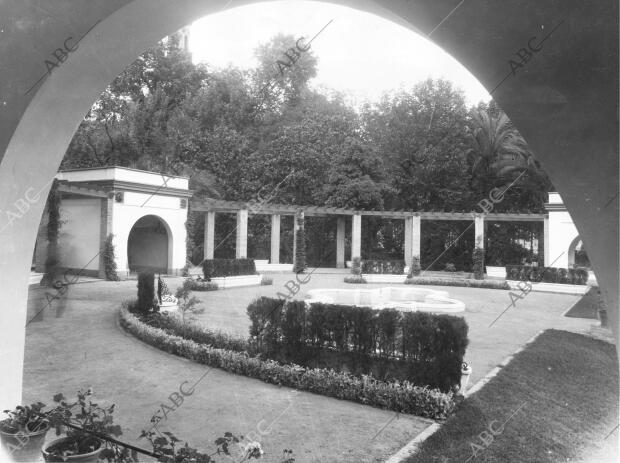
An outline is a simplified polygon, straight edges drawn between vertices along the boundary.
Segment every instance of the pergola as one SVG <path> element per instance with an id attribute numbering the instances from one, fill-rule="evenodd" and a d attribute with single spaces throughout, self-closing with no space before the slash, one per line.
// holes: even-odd
<path id="1" fill-rule="evenodd" d="M 484 248 L 484 221 L 521 222 L 544 222 L 544 248 L 548 249 L 549 237 L 549 227 L 548 214 L 514 213 L 441 212 L 394 210 L 377 211 L 371 210 L 360 210 L 321 206 L 305 206 L 252 202 L 227 201 L 208 198 L 204 199 L 191 199 L 191 210 L 205 212 L 204 259 L 213 259 L 215 246 L 215 213 L 236 213 L 236 258 L 247 258 L 247 235 L 249 215 L 271 215 L 271 241 L 270 264 L 280 264 L 280 225 L 282 216 L 300 216 L 324 217 L 337 216 L 336 249 L 336 266 L 343 269 L 345 265 L 345 231 L 346 221 L 350 218 L 352 227 L 351 256 L 361 256 L 361 238 L 362 216 L 371 216 L 389 219 L 401 219 L 405 221 L 404 259 L 407 265 L 411 264 L 412 256 L 420 256 L 421 220 L 473 221 L 475 225 L 475 241 L 479 247 Z M 544 265 L 549 264 L 546 251 Z M 297 231 L 296 224 L 293 232 Z"/>

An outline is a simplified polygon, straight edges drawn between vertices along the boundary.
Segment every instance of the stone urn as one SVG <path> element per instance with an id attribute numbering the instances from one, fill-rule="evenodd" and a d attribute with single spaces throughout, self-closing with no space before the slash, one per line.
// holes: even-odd
<path id="1" fill-rule="evenodd" d="M 472 368 L 467 363 L 463 362 L 462 365 L 462 372 L 460 388 L 460 394 L 464 394 L 468 385 L 469 380 L 472 373 Z"/>

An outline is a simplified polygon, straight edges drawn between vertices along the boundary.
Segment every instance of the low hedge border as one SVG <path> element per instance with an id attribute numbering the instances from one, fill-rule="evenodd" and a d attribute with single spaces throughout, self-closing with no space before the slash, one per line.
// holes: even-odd
<path id="1" fill-rule="evenodd" d="M 219 285 L 215 282 L 195 280 L 196 279 L 187 278 L 186 281 L 188 281 L 188 289 L 192 291 L 214 291 L 219 289 Z"/>
<path id="2" fill-rule="evenodd" d="M 424 277 L 414 277 L 405 279 L 405 284 L 420 285 L 435 285 L 444 286 L 467 287 L 491 289 L 497 289 L 508 290 L 512 289 L 506 281 L 494 280 L 461 279 Z"/>
<path id="3" fill-rule="evenodd" d="M 333 370 L 304 368 L 295 364 L 284 365 L 272 360 L 263 360 L 257 357 L 251 357 L 247 353 L 217 348 L 189 340 L 150 326 L 140 320 L 128 311 L 126 307 L 120 309 L 120 324 L 127 331 L 146 343 L 170 353 L 213 367 L 220 368 L 226 371 L 262 380 L 268 383 L 285 386 L 386 409 L 437 420 L 445 420 L 455 407 L 455 402 L 453 393 L 443 393 L 436 389 L 415 386 L 406 381 L 390 383 L 376 380 L 370 376 L 356 377 L 346 373 L 338 373 Z"/>
<path id="4" fill-rule="evenodd" d="M 344 277 L 344 283 L 355 284 L 365 284 L 368 282 L 360 275 L 353 275 L 349 276 Z"/>

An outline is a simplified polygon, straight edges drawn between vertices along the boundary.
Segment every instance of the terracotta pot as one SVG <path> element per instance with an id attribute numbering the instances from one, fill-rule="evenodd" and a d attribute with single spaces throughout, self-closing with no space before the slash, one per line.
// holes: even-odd
<path id="1" fill-rule="evenodd" d="M 46 462 L 63 462 L 61 461 L 76 463 L 97 463 L 99 454 L 103 448 L 102 442 L 99 440 L 99 448 L 95 451 L 83 454 L 67 456 L 63 458 L 55 457 L 49 454 L 48 450 L 54 445 L 62 442 L 75 440 L 75 438 L 65 437 L 50 442 L 42 452 L 44 458 Z"/>
<path id="2" fill-rule="evenodd" d="M 0 430 L 0 441 L 2 446 L 13 459 L 15 462 L 30 462 L 38 460 L 47 433 L 50 427 L 47 423 L 41 430 L 24 433 L 16 434 L 5 432 Z"/>

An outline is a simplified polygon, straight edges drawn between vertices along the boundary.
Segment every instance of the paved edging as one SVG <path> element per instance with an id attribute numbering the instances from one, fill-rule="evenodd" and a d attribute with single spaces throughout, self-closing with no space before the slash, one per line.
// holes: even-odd
<path id="1" fill-rule="evenodd" d="M 438 430 L 442 426 L 438 423 L 433 423 L 408 443 L 395 454 L 390 457 L 385 463 L 398 463 L 402 462 L 406 458 L 414 454 L 417 452 L 419 445 Z"/>

